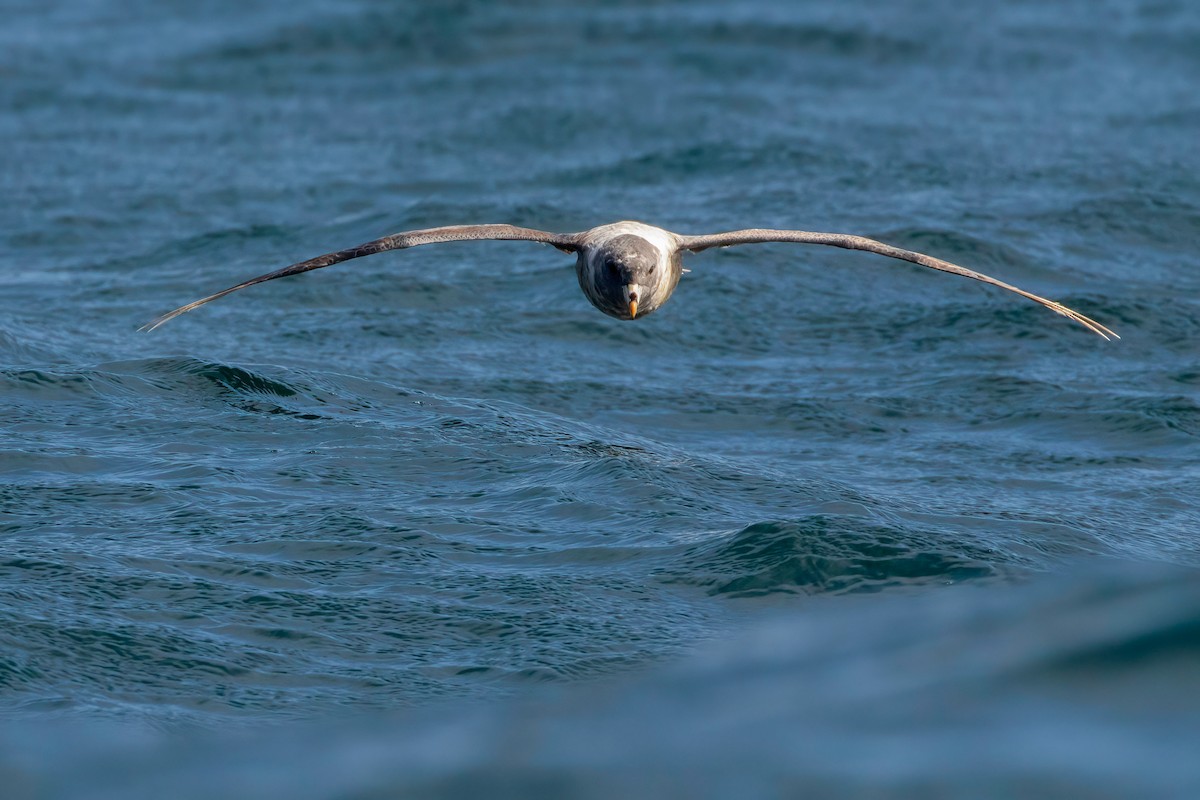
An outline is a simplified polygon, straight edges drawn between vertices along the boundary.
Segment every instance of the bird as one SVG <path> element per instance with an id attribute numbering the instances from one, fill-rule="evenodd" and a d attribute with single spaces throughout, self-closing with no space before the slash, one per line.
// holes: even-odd
<path id="1" fill-rule="evenodd" d="M 173 318 L 229 294 L 257 284 L 326 267 L 373 254 L 431 244 L 479 240 L 519 240 L 547 244 L 576 257 L 576 275 L 584 295 L 600 311 L 619 320 L 641 319 L 660 308 L 675 290 L 685 269 L 682 264 L 682 254 L 751 243 L 785 242 L 822 245 L 869 252 L 980 281 L 1020 295 L 1074 321 L 1107 340 L 1120 337 L 1108 327 L 1068 307 L 989 276 L 925 254 L 907 250 L 869 238 L 849 234 L 755 228 L 700 235 L 682 235 L 642 222 L 620 221 L 576 233 L 556 233 L 506 224 L 454 225 L 401 232 L 303 261 L 256 277 L 168 312 L 138 329 L 150 332 Z"/>

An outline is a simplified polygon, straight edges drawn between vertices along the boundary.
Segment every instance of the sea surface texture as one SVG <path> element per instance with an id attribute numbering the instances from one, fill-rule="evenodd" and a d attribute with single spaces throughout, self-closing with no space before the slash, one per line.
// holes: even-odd
<path id="1" fill-rule="evenodd" d="M 1200 5 L 1182 0 L 1016 2 L 481 2 L 98 3 L 9 1 L 0 38 L 0 779 L 4 798 L 325 797 L 1007 796 L 1200 797 Z M 401 230 L 500 221 L 566 233 L 624 218 L 692 234 L 756 226 L 856 233 L 953 261 L 1070 305 L 1119 332 L 1112 342 L 1011 293 L 881 256 L 814 246 L 763 244 L 694 254 L 671 302 L 633 323 L 604 317 L 579 292 L 572 256 L 528 242 L 459 242 L 373 256 L 239 292 L 144 334 L 136 328 L 172 308 L 274 268 Z"/>

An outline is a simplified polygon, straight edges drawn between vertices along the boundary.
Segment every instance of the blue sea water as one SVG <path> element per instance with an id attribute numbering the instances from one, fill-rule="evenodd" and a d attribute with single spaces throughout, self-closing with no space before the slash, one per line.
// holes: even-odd
<path id="1" fill-rule="evenodd" d="M 982 4 L 947 2 L 339 2 L 111 4 L 9 2 L 0 31 L 0 777 L 5 797 L 764 796 L 1194 796 L 1200 789 L 1200 259 L 1200 9 L 1172 0 Z M 142 335 L 136 327 L 176 306 L 284 264 L 409 228 L 493 221 L 571 232 L 630 218 L 688 233 L 766 226 L 859 233 L 953 261 L 1069 304 L 1122 334 L 1110 343 L 1033 304 L 983 285 L 867 254 L 781 244 L 702 252 L 667 306 L 630 324 L 603 317 L 579 293 L 570 256 L 528 242 L 464 242 L 375 256 L 243 291 Z"/>

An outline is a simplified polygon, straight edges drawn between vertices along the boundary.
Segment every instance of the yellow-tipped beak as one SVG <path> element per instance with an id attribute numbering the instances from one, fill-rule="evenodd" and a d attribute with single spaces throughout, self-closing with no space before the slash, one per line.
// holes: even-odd
<path id="1" fill-rule="evenodd" d="M 629 310 L 631 318 L 636 318 L 637 310 L 638 305 L 636 300 L 630 300 L 629 303 Z"/>

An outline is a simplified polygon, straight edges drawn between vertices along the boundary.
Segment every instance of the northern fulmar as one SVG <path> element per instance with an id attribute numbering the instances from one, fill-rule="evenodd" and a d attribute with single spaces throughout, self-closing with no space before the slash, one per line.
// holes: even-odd
<path id="1" fill-rule="evenodd" d="M 1120 338 L 1113 330 L 1063 305 L 972 270 L 926 255 L 856 235 L 789 230 L 747 229 L 704 235 L 682 235 L 639 222 L 623 221 L 572 234 L 561 234 L 503 224 L 458 225 L 403 232 L 307 260 L 254 278 L 181 307 L 148 323 L 140 329 L 149 331 L 186 312 L 241 289 L 270 280 L 306 272 L 375 253 L 437 243 L 470 240 L 524 240 L 548 244 L 564 252 L 577 254 L 576 271 L 580 286 L 588 300 L 602 312 L 618 319 L 629 320 L 646 316 L 664 304 L 675 289 L 683 272 L 682 251 L 697 253 L 710 248 L 754 243 L 783 242 L 825 245 L 870 252 L 973 279 L 1014 292 L 1076 322 L 1104 338 Z"/>

